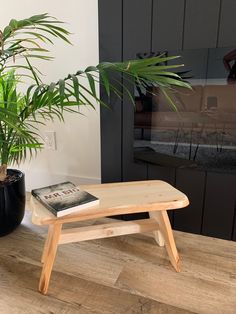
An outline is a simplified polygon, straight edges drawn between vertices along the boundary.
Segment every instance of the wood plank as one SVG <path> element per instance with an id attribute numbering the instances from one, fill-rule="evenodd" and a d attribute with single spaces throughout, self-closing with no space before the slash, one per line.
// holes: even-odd
<path id="1" fill-rule="evenodd" d="M 60 239 L 58 244 L 62 244 L 95 239 L 113 237 L 118 236 L 137 233 L 143 233 L 153 231 L 158 229 L 158 225 L 154 219 L 146 219 L 142 220 L 135 220 L 127 222 L 122 222 L 106 224 L 100 224 L 102 225 L 84 227 L 74 228 L 62 230 Z"/>
<path id="2" fill-rule="evenodd" d="M 236 252 L 236 244 L 233 242 L 180 232 L 175 232 L 175 237 L 178 249 L 181 255 L 182 265 L 182 270 L 180 274 L 174 273 L 170 274 L 167 266 L 163 260 L 160 265 L 160 256 L 154 265 L 149 258 L 146 249 L 146 245 L 144 245 L 144 250 L 147 258 L 150 263 L 141 265 L 137 261 L 128 263 L 121 273 L 116 283 L 117 287 L 143 295 L 150 294 L 150 289 L 152 298 L 159 301 L 174 304 L 197 313 L 234 313 L 234 309 L 236 305 L 236 297 L 234 289 L 236 286 L 236 279 L 234 275 Z M 129 246 L 130 253 L 136 252 L 129 242 Z M 149 267 L 150 274 L 144 270 Z M 144 281 L 139 277 L 142 272 L 142 278 L 146 279 Z M 140 242 L 142 246 L 141 238 L 139 236 Z M 131 271 L 135 268 L 134 272 Z"/>
<path id="3" fill-rule="evenodd" d="M 76 313 L 91 314 L 103 314 L 124 313 L 131 314 L 135 313 L 150 314 L 160 314 L 168 312 L 170 314 L 191 314 L 191 312 L 187 311 L 140 296 L 127 293 L 117 289 L 99 284 L 60 272 L 55 272 L 52 277 L 52 287 L 50 290 L 50 294 L 46 297 L 38 293 L 35 288 L 35 280 L 39 273 L 39 268 L 26 262 L 0 256 L 1 290 L 0 306 L 2 313 L 7 314 L 17 313 L 18 314 L 25 314 L 27 309 L 28 313 L 43 313 L 72 314 Z"/>
<path id="4" fill-rule="evenodd" d="M 99 205 L 89 208 L 77 213 L 58 218 L 55 216 L 35 199 L 32 196 L 30 205 L 33 209 L 33 213 L 32 220 L 34 224 L 39 224 L 64 223 L 108 216 L 133 213 L 138 213 L 148 211 L 175 209 L 184 207 L 188 205 L 188 197 L 164 181 L 152 180 L 147 181 L 143 181 L 122 183 L 112 183 L 82 186 L 81 189 L 87 191 L 100 199 Z"/>
<path id="5" fill-rule="evenodd" d="M 37 292 L 37 283 L 40 273 L 40 256 L 43 245 L 42 236 L 46 228 L 42 226 L 38 226 L 30 224 L 30 216 L 27 212 L 23 224 L 13 233 L 0 239 L 0 275 L 1 279 L 0 286 L 1 295 L 0 302 L 0 308 L 4 310 L 4 314 L 18 313 L 23 314 L 26 308 L 30 308 L 35 313 L 74 313 L 79 312 L 87 314 L 95 313 L 104 314 L 124 313 L 133 314 L 146 314 L 169 313 L 174 314 L 185 313 L 234 313 L 236 298 L 235 294 L 236 284 L 235 272 L 236 246 L 235 242 L 212 238 L 180 232 L 174 232 L 176 243 L 181 256 L 182 264 L 182 272 L 178 274 L 172 271 L 165 249 L 158 247 L 152 235 L 135 235 L 84 242 L 59 247 L 55 270 L 52 275 L 52 283 L 49 294 L 46 298 Z M 112 222 L 108 219 L 103 219 L 101 223 Z M 79 225 L 86 225 L 88 222 L 80 222 Z M 155 303 L 151 306 L 150 301 Z"/>
<path id="6" fill-rule="evenodd" d="M 192 311 L 196 313 L 205 313 L 210 314 L 221 313 L 221 308 L 223 313 L 231 313 L 233 314 L 236 307 L 236 299 L 234 291 L 221 282 L 212 282 L 207 278 L 202 278 L 201 283 L 201 289 L 199 289 L 199 282 L 193 277 L 188 277 L 188 269 L 185 268 L 185 274 L 179 273 L 170 274 L 170 272 L 164 269 L 161 271 L 154 265 L 149 264 L 150 268 L 148 272 L 144 265 L 139 265 L 139 270 L 136 264 L 128 263 L 124 268 L 116 284 L 117 287 L 128 292 L 134 292 L 137 294 L 145 295 L 149 294 L 151 298 L 159 302 L 171 304 L 173 307 L 176 304 L 188 311 Z M 189 301 L 191 298 L 191 304 Z"/>
<path id="7" fill-rule="evenodd" d="M 116 281 L 123 266 L 119 261 L 110 256 L 105 253 L 100 256 L 92 250 L 88 249 L 84 245 L 84 243 L 92 243 L 93 241 L 77 243 L 58 247 L 57 255 L 51 279 L 53 283 L 53 275 L 57 271 L 75 276 L 101 284 L 112 286 Z M 40 259 L 44 242 L 41 232 L 45 235 L 47 231 L 43 226 L 38 226 L 30 224 L 31 217 L 27 213 L 23 223 L 15 232 L 15 233 L 8 236 L 8 241 L 4 238 L 0 238 L 1 256 L 11 257 L 13 260 L 24 261 L 30 264 L 38 266 L 41 270 L 41 266 Z M 40 275 L 40 271 L 34 277 L 34 288 L 37 292 L 37 286 Z M 86 226 L 87 221 L 82 223 L 70 224 L 73 226 L 79 225 Z M 103 223 L 111 221 L 109 220 L 104 220 Z M 91 221 L 88 223 L 93 223 L 96 221 Z"/>

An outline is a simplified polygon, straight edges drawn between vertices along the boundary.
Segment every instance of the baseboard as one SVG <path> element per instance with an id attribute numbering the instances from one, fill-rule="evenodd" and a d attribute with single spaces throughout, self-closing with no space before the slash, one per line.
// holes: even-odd
<path id="1" fill-rule="evenodd" d="M 92 184 L 96 184 L 101 183 L 101 178 L 93 177 L 82 177 L 63 174 L 51 174 L 47 172 L 30 171 L 25 171 L 26 192 L 27 191 L 31 191 L 32 189 L 45 186 L 55 184 L 66 181 L 70 181 L 77 185 Z"/>

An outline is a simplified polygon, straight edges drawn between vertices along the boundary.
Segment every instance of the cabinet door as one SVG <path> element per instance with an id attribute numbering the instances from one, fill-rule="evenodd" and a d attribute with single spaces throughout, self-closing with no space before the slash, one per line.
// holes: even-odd
<path id="1" fill-rule="evenodd" d="M 151 36 L 152 14 L 152 0 L 125 0 L 123 3 L 123 58 L 124 60 L 137 58 L 137 53 L 150 52 L 151 48 Z M 139 164 L 134 162 L 133 153 L 134 131 L 134 107 L 131 101 L 127 97 L 123 97 L 123 117 L 122 132 L 123 144 L 122 148 L 123 158 L 123 180 L 126 181 L 147 179 L 147 165 L 143 163 Z M 131 93 L 134 93 L 134 87 L 126 85 L 131 89 Z"/>
<path id="2" fill-rule="evenodd" d="M 132 58 L 136 58 L 136 54 L 142 52 L 149 52 L 151 47 L 151 38 L 152 16 L 152 0 L 124 0 L 123 3 L 123 56 L 124 60 Z"/>
<path id="3" fill-rule="evenodd" d="M 234 220 L 233 233 L 232 240 L 235 241 L 236 241 L 236 201 L 235 201 L 234 216 Z"/>
<path id="4" fill-rule="evenodd" d="M 190 170 L 184 169 L 180 169 L 176 171 L 176 187 L 188 196 L 190 203 L 190 205 L 182 209 L 174 211 L 174 228 L 178 230 L 194 233 L 200 234 L 201 230 L 203 210 L 204 193 L 205 183 L 205 171 Z"/>
<path id="5" fill-rule="evenodd" d="M 234 219 L 235 206 L 236 194 L 236 178 L 235 174 L 231 175 L 232 174 L 214 173 L 208 172 L 207 176 L 206 185 L 206 192 L 204 208 L 203 223 L 202 233 L 208 236 L 219 237 L 225 239 L 230 239 L 232 238 Z"/>
<path id="6" fill-rule="evenodd" d="M 187 0 L 186 3 L 185 13 L 184 34 L 184 42 L 183 47 L 184 49 L 205 48 L 211 48 L 216 47 L 217 40 L 218 24 L 220 8 L 220 0 Z"/>
<path id="7" fill-rule="evenodd" d="M 153 19 L 152 42 L 152 51 L 175 50 L 182 50 L 183 29 L 184 15 L 184 10 L 185 0 L 157 0 L 153 2 Z"/>
<path id="8" fill-rule="evenodd" d="M 121 181 L 122 177 L 121 170 L 121 164 L 122 160 L 121 151 L 122 139 L 121 135 L 122 107 L 122 101 L 115 96 L 111 96 L 110 103 L 111 109 L 101 107 L 101 163 L 102 181 L 103 183 L 108 182 Z M 122 1 L 120 0 L 99 0 L 98 4 L 99 6 L 99 41 L 100 61 L 122 61 Z M 104 101 L 108 101 L 105 91 L 101 86 L 100 93 L 101 99 Z M 116 76 L 117 81 L 121 83 L 121 76 Z M 121 90 L 118 82 L 117 88 Z"/>
<path id="9" fill-rule="evenodd" d="M 227 47 L 236 46 L 236 38 L 235 34 L 236 26 L 236 1 L 234 0 L 222 0 L 220 18 L 219 28 L 218 47 Z"/>

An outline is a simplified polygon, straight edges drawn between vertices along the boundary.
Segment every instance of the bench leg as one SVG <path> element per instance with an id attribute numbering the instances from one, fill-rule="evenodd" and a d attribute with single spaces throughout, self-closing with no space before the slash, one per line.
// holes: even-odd
<path id="1" fill-rule="evenodd" d="M 159 230 L 153 231 L 154 236 L 156 241 L 158 245 L 162 247 L 163 246 L 165 245 L 165 242 L 162 234 L 160 230 L 160 228 L 159 226 Z M 153 212 L 150 212 L 149 215 L 150 218 L 154 218 L 155 220 L 155 215 L 153 215 Z"/>
<path id="2" fill-rule="evenodd" d="M 62 226 L 61 224 L 56 224 L 54 225 L 50 225 L 49 227 L 48 236 L 46 241 L 42 258 L 44 265 L 43 263 L 43 268 L 41 274 L 39 285 L 39 291 L 44 294 L 46 294 L 48 290 L 49 283 L 52 269 L 54 262 L 56 254 Z"/>
<path id="3" fill-rule="evenodd" d="M 48 233 L 46 238 L 43 251 L 41 259 L 41 263 L 44 263 L 45 261 L 46 256 L 48 255 L 49 245 L 52 237 L 53 231 L 53 225 L 49 225 L 48 229 Z"/>
<path id="4" fill-rule="evenodd" d="M 175 242 L 172 229 L 171 226 L 167 212 L 164 210 L 165 211 L 161 211 L 151 212 L 149 213 L 152 218 L 155 218 L 159 226 L 160 230 L 161 231 L 159 231 L 164 239 L 165 244 L 168 255 L 171 263 L 177 272 L 180 272 L 180 261 Z"/>

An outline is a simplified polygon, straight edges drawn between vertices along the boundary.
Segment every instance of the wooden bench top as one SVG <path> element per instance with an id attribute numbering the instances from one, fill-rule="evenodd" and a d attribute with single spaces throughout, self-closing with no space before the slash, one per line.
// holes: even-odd
<path id="1" fill-rule="evenodd" d="M 96 196 L 100 199 L 100 204 L 83 210 L 79 212 L 58 218 L 55 216 L 40 203 L 35 198 L 31 197 L 31 207 L 33 211 L 32 218 L 32 223 L 39 225 L 43 225 L 72 222 L 108 216 L 135 213 L 183 208 L 189 204 L 187 196 L 173 187 L 169 184 L 163 181 L 157 180 L 149 180 L 147 181 L 139 181 L 129 182 L 113 183 L 90 185 L 81 185 L 80 188 Z"/>

